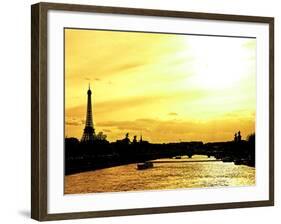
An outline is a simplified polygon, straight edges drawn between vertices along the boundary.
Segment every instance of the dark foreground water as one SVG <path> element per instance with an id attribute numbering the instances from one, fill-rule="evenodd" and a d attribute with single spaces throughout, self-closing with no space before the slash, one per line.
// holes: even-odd
<path id="1" fill-rule="evenodd" d="M 205 160 L 214 160 L 214 158 L 207 158 L 206 156 L 196 155 L 189 159 L 185 157 L 181 159 L 166 159 L 156 160 L 153 168 L 144 170 L 137 170 L 135 164 L 126 165 L 70 175 L 65 177 L 65 193 L 68 194 L 82 193 L 99 192 L 112 192 L 129 191 L 152 190 L 166 189 L 187 188 L 219 187 L 226 186 L 246 186 L 255 185 L 255 168 L 242 165 L 234 165 L 234 163 L 224 163 L 220 161 L 214 161 L 208 162 Z M 157 163 L 159 161 L 162 163 Z"/>

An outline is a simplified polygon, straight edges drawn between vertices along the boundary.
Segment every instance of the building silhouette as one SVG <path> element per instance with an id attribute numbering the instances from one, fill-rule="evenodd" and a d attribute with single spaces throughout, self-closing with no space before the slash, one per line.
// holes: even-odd
<path id="1" fill-rule="evenodd" d="M 87 92 L 87 110 L 85 126 L 82 138 L 81 137 L 81 142 L 90 142 L 95 140 L 95 131 L 93 123 L 92 107 L 91 98 L 92 92 L 90 88 L 90 84 L 89 83 L 89 88 Z"/>

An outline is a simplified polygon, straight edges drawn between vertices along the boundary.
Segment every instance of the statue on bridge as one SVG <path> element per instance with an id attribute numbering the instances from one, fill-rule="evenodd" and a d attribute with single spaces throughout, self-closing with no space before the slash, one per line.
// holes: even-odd
<path id="1" fill-rule="evenodd" d="M 241 133 L 239 130 L 238 133 L 235 133 L 234 138 L 234 142 L 240 142 L 242 139 Z"/>
<path id="2" fill-rule="evenodd" d="M 235 133 L 234 138 L 234 142 L 237 142 L 237 133 Z"/>
<path id="3" fill-rule="evenodd" d="M 240 131 L 238 131 L 237 141 L 240 142 L 242 138 Z"/>
<path id="4" fill-rule="evenodd" d="M 137 142 L 137 138 L 136 134 L 133 138 L 133 144 L 136 144 Z"/>

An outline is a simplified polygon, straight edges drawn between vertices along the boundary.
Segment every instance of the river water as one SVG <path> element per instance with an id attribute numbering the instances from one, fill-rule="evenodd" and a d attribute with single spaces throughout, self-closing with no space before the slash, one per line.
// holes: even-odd
<path id="1" fill-rule="evenodd" d="M 235 186 L 246 186 L 255 185 L 255 168 L 242 165 L 235 165 L 231 162 L 227 163 L 203 156 L 199 155 L 194 155 L 191 159 L 184 157 L 181 159 L 164 159 L 156 160 L 153 168 L 142 170 L 136 170 L 136 164 L 123 165 L 115 167 L 69 175 L 65 177 L 65 193 L 68 194 L 82 193 L 101 192 L 141 191 L 146 190 L 172 189 L 183 188 L 197 188 L 212 187 Z"/>

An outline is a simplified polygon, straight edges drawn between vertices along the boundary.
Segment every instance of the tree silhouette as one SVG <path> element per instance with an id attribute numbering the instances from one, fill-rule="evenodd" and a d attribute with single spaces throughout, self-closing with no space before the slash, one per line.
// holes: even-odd
<path id="1" fill-rule="evenodd" d="M 103 134 L 103 132 L 99 132 L 96 136 L 96 139 L 102 141 L 106 140 L 107 136 L 108 135 Z"/>

